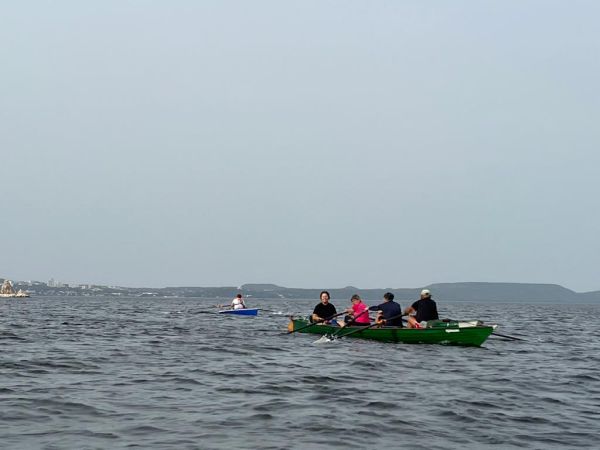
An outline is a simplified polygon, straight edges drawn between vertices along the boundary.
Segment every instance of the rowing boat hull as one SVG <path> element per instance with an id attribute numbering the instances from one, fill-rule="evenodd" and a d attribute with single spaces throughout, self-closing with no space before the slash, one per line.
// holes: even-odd
<path id="1" fill-rule="evenodd" d="M 342 337 L 346 334 L 353 332 L 349 337 L 354 338 L 360 338 L 386 342 L 414 344 L 435 344 L 469 346 L 481 346 L 494 330 L 493 326 L 444 327 L 412 329 L 391 327 L 371 328 L 355 332 L 359 327 L 348 327 L 341 332 L 339 327 L 319 324 L 300 330 L 299 329 L 308 325 L 308 321 L 304 319 L 294 319 L 290 325 L 289 330 L 297 330 L 301 333 L 307 333 L 323 335 L 331 335 L 336 334 L 337 337 Z"/>
<path id="2" fill-rule="evenodd" d="M 240 309 L 234 310 L 236 309 L 225 310 L 219 311 L 219 314 L 240 315 L 245 316 L 257 316 L 259 310 L 257 309 L 251 309 L 247 308 L 245 309 Z"/>

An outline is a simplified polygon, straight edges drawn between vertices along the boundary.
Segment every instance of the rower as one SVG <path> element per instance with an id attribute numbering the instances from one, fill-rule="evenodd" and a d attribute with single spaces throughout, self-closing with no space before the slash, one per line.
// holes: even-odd
<path id="1" fill-rule="evenodd" d="M 383 295 L 384 302 L 376 306 L 369 307 L 369 311 L 378 311 L 378 316 L 376 320 L 383 325 L 388 326 L 393 326 L 402 327 L 402 310 L 400 305 L 394 301 L 394 293 L 388 292 Z"/>
<path id="2" fill-rule="evenodd" d="M 316 305 L 310 318 L 312 322 L 320 322 L 320 324 L 326 324 L 337 325 L 337 322 L 335 320 L 331 320 L 337 313 L 335 306 L 329 302 L 330 298 L 330 295 L 328 291 L 322 291 L 320 294 L 320 302 Z"/>
<path id="3" fill-rule="evenodd" d="M 436 302 L 431 297 L 431 292 L 427 289 L 423 289 L 420 295 L 420 299 L 415 302 L 410 306 L 405 309 L 404 313 L 411 316 L 408 319 L 408 328 L 421 328 L 425 326 L 427 321 L 434 320 L 439 320 Z"/>
<path id="4" fill-rule="evenodd" d="M 231 308 L 235 310 L 242 309 L 246 309 L 247 307 L 243 299 L 241 294 L 237 294 L 236 298 L 233 299 L 231 304 Z"/>
<path id="5" fill-rule="evenodd" d="M 351 298 L 352 306 L 345 311 L 349 314 L 344 318 L 344 324 L 341 326 L 365 326 L 370 324 L 369 311 L 367 305 L 363 303 L 361 298 L 358 294 L 354 294 Z"/>

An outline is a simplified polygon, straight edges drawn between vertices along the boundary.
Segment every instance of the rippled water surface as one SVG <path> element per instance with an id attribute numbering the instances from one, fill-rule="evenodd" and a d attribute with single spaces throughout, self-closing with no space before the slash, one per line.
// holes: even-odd
<path id="1" fill-rule="evenodd" d="M 251 305 L 267 309 L 256 318 L 215 315 L 214 299 L 69 298 L 0 299 L 0 449 L 176 448 L 181 449 L 411 448 L 418 449 L 478 448 L 529 449 L 598 448 L 600 421 L 600 360 L 598 324 L 600 313 L 599 305 L 513 304 L 438 303 L 442 317 L 477 319 L 500 324 L 499 332 L 525 338 L 525 343 L 491 338 L 480 348 L 375 343 L 351 338 L 315 345 L 318 335 L 284 335 L 288 313 L 310 313 L 316 300 L 252 300 Z M 333 301 L 338 308 L 348 301 Z"/>

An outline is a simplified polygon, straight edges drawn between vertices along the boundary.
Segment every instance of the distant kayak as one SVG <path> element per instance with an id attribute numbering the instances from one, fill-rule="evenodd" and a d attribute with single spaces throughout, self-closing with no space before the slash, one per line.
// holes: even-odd
<path id="1" fill-rule="evenodd" d="M 253 316 L 257 316 L 258 314 L 259 309 L 255 308 L 255 309 L 246 308 L 244 309 L 234 309 L 222 310 L 217 313 L 222 314 L 229 314 L 238 315 Z"/>

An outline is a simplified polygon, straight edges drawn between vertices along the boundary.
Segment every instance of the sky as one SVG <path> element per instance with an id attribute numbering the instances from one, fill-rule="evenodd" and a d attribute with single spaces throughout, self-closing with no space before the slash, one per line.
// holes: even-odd
<path id="1" fill-rule="evenodd" d="M 600 3 L 593 1 L 354 1 L 350 0 L 232 1 L 4 1 L 0 6 L 0 190 L 2 194 L 0 278 L 132 286 L 237 286 L 247 283 L 273 283 L 290 287 L 417 287 L 437 282 L 477 281 L 555 283 L 577 291 L 600 290 L 600 210 L 598 206 L 600 154 L 600 26 Z"/>

